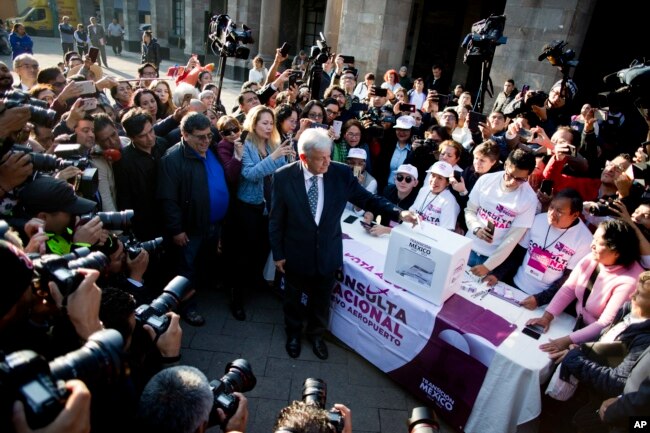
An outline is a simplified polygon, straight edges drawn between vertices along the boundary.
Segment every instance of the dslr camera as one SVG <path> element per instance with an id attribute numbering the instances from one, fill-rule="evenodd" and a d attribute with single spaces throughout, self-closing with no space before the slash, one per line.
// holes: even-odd
<path id="1" fill-rule="evenodd" d="M 48 362 L 45 358 L 30 350 L 17 351 L 8 355 L 0 354 L 0 405 L 6 419 L 10 419 L 13 402 L 18 399 L 23 402 L 29 426 L 33 429 L 45 427 L 55 419 L 64 407 L 69 394 L 64 381 L 72 379 L 78 379 L 84 382 L 90 389 L 115 383 L 123 376 L 123 339 L 119 332 L 112 328 L 95 332 L 81 348 Z"/>
<path id="2" fill-rule="evenodd" d="M 306 404 L 312 405 L 324 410 L 325 410 L 327 394 L 327 385 L 322 379 L 314 378 L 306 378 L 303 384 L 302 395 L 302 401 Z M 340 411 L 333 409 L 327 412 L 329 422 L 338 433 L 342 433 L 344 426 L 344 419 Z"/>
<path id="3" fill-rule="evenodd" d="M 134 210 L 128 209 L 129 210 L 110 212 L 100 212 L 84 214 L 80 216 L 79 224 L 83 225 L 87 223 L 96 216 L 99 216 L 105 230 L 128 230 L 131 226 L 131 220 L 134 214 Z"/>
<path id="4" fill-rule="evenodd" d="M 588 211 L 591 215 L 596 216 L 617 216 L 611 211 L 610 206 L 612 203 L 612 201 L 603 199 L 599 199 L 597 203 L 591 206 Z"/>
<path id="5" fill-rule="evenodd" d="M 48 283 L 51 281 L 56 284 L 61 294 L 65 297 L 74 292 L 78 287 L 84 278 L 83 274 L 76 272 L 76 269 L 83 268 L 87 268 L 102 271 L 108 267 L 109 260 L 103 252 L 91 252 L 87 247 L 76 249 L 70 253 L 62 256 L 58 255 L 50 254 L 34 257 L 29 255 L 33 262 L 35 274 L 37 278 L 34 283 L 35 288 L 38 290 L 48 291 Z"/>
<path id="6" fill-rule="evenodd" d="M 68 158 L 59 153 L 58 147 L 67 146 L 75 146 L 80 147 L 80 145 L 59 145 L 55 151 L 55 155 L 39 153 L 33 152 L 33 148 L 17 144 L 13 145 L 11 150 L 14 152 L 23 152 L 29 155 L 33 166 L 34 171 L 50 172 L 59 171 L 70 166 L 76 167 L 82 170 L 86 170 L 91 167 L 90 159 L 78 155 Z"/>
<path id="7" fill-rule="evenodd" d="M 166 313 L 176 309 L 181 300 L 190 292 L 191 284 L 187 278 L 181 276 L 177 276 L 171 280 L 163 290 L 163 293 L 155 299 L 149 304 L 143 304 L 138 307 L 135 312 L 136 322 L 142 325 L 146 324 L 152 327 L 158 337 L 167 330 L 170 324 L 170 320 Z"/>
<path id="8" fill-rule="evenodd" d="M 163 237 L 158 237 L 148 241 L 139 242 L 136 238 L 131 238 L 124 242 L 124 248 L 128 255 L 131 260 L 135 259 L 140 253 L 144 249 L 151 255 L 157 251 L 163 242 Z"/>
<path id="9" fill-rule="evenodd" d="M 247 392 L 253 389 L 256 384 L 256 378 L 253 373 L 250 363 L 245 359 L 236 359 L 226 365 L 225 374 L 221 379 L 209 382 L 214 398 L 213 409 L 221 408 L 227 416 L 229 418 L 237 411 L 239 400 L 232 392 Z"/>
<path id="10" fill-rule="evenodd" d="M 439 423 L 436 415 L 434 411 L 427 407 L 417 407 L 412 410 L 411 416 L 407 421 L 408 429 L 409 433 L 434 433 L 439 431 Z"/>
<path id="11" fill-rule="evenodd" d="M 57 122 L 57 114 L 55 110 L 51 110 L 48 103 L 32 97 L 26 92 L 17 89 L 13 89 L 4 93 L 4 104 L 6 109 L 24 106 L 28 106 L 30 113 L 30 122 L 42 127 L 53 128 Z"/>

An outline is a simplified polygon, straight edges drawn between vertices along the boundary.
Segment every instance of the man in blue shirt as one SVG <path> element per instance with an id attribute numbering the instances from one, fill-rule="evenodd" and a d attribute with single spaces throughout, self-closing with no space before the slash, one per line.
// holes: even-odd
<path id="1" fill-rule="evenodd" d="M 207 254 L 216 254 L 221 224 L 228 207 L 229 195 L 222 165 L 217 156 L 215 140 L 211 131 L 209 118 L 201 113 L 193 112 L 186 115 L 181 121 L 181 141 L 167 151 L 160 163 L 157 197 L 161 201 L 166 234 L 178 253 L 178 264 L 177 273 L 189 279 L 197 289 L 196 264 L 202 262 L 209 263 Z M 190 325 L 201 326 L 205 319 L 198 313 L 194 302 L 189 302 L 181 314 Z"/>

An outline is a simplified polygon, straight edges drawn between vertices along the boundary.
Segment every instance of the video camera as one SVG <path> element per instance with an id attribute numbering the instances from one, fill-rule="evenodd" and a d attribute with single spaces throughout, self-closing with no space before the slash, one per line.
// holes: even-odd
<path id="1" fill-rule="evenodd" d="M 96 216 L 98 215 L 103 225 L 103 229 L 110 230 L 128 230 L 131 226 L 131 221 L 134 215 L 134 211 L 131 208 L 123 211 L 88 213 L 80 216 L 79 224 L 83 225 L 87 223 Z"/>
<path id="2" fill-rule="evenodd" d="M 83 381 L 90 389 L 114 383 L 123 376 L 123 338 L 117 330 L 107 329 L 96 332 L 90 336 L 84 347 L 57 358 L 48 363 L 46 359 L 30 350 L 18 351 L 5 356 L 0 353 L 0 407 L 4 414 L 4 419 L 9 419 L 14 401 L 19 400 L 23 402 L 29 426 L 33 429 L 45 427 L 55 419 L 64 407 L 69 394 L 63 381 L 77 379 Z"/>
<path id="3" fill-rule="evenodd" d="M 51 281 L 56 284 L 61 294 L 65 297 L 69 295 L 76 290 L 84 278 L 83 274 L 76 272 L 76 269 L 87 268 L 102 271 L 108 267 L 109 261 L 108 257 L 101 252 L 91 252 L 87 247 L 79 248 L 68 254 L 64 255 L 58 255 L 50 254 L 39 256 L 29 255 L 33 262 L 35 274 L 37 278 L 34 283 L 34 287 L 38 290 L 49 291 L 48 284 Z"/>
<path id="4" fill-rule="evenodd" d="M 135 312 L 136 322 L 142 325 L 146 324 L 152 327 L 158 337 L 162 334 L 169 328 L 170 320 L 166 313 L 176 309 L 181 300 L 190 292 L 191 284 L 187 278 L 181 276 L 177 276 L 171 280 L 163 290 L 163 293 L 155 299 L 149 304 L 143 304 L 138 307 Z"/>
<path id="5" fill-rule="evenodd" d="M 232 19 L 227 14 L 222 14 L 213 16 L 210 23 L 210 31 L 208 38 L 213 53 L 221 57 L 234 57 L 240 59 L 247 59 L 250 53 L 250 49 L 241 45 L 254 43 L 252 36 L 252 30 L 244 24 L 242 24 L 242 29 L 238 30 Z"/>
<path id="6" fill-rule="evenodd" d="M 30 113 L 30 122 L 36 125 L 49 128 L 53 128 L 57 122 L 57 111 L 49 109 L 49 104 L 45 101 L 40 100 L 32 97 L 26 92 L 16 89 L 5 91 L 3 103 L 6 109 L 24 106 L 28 106 Z"/>
<path id="7" fill-rule="evenodd" d="M 256 384 L 256 378 L 253 373 L 250 363 L 245 359 L 236 359 L 226 365 L 225 374 L 221 379 L 209 382 L 214 398 L 213 409 L 221 408 L 228 419 L 237 411 L 239 400 L 232 392 L 247 392 L 253 389 Z"/>
<path id="8" fill-rule="evenodd" d="M 603 80 L 606 86 L 610 90 L 598 94 L 598 102 L 600 107 L 608 107 L 613 106 L 618 108 L 630 103 L 633 103 L 638 109 L 646 111 L 645 116 L 650 106 L 650 98 L 648 90 L 650 87 L 650 61 L 646 61 L 634 60 L 629 68 L 623 69 L 615 73 L 605 76 Z"/>
<path id="9" fill-rule="evenodd" d="M 309 59 L 311 61 L 315 61 L 316 64 L 321 64 L 326 62 L 331 56 L 331 50 L 326 41 L 325 35 L 321 32 L 319 33 L 320 39 L 316 39 L 316 46 L 312 46 L 311 49 Z"/>
<path id="10" fill-rule="evenodd" d="M 324 410 L 325 410 L 327 395 L 327 385 L 322 379 L 314 378 L 306 378 L 303 384 L 302 393 L 302 401 L 306 404 L 312 405 Z M 343 432 L 344 424 L 344 419 L 340 411 L 333 409 L 327 412 L 329 424 L 339 433 Z"/>
<path id="11" fill-rule="evenodd" d="M 434 433 L 439 431 L 439 423 L 436 415 L 433 410 L 427 407 L 417 407 L 412 410 L 411 416 L 407 421 L 408 428 L 409 433 Z"/>
<path id="12" fill-rule="evenodd" d="M 467 34 L 461 43 L 461 47 L 466 49 L 464 56 L 464 63 L 467 64 L 476 61 L 483 61 L 491 59 L 497 46 L 507 43 L 507 37 L 503 36 L 506 19 L 505 15 L 491 15 L 487 18 L 479 21 L 471 25 L 471 33 Z"/>
<path id="13" fill-rule="evenodd" d="M 538 56 L 538 61 L 542 61 L 546 58 L 552 66 L 565 67 L 574 67 L 578 65 L 578 61 L 574 60 L 576 53 L 571 49 L 563 49 L 567 46 L 567 42 L 560 40 L 555 40 L 545 46 L 542 53 Z"/>

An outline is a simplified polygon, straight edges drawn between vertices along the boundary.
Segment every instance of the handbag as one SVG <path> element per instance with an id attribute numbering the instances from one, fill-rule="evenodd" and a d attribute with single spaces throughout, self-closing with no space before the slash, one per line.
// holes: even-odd
<path id="1" fill-rule="evenodd" d="M 545 394 L 556 400 L 565 401 L 572 397 L 577 387 L 578 381 L 575 377 L 571 375 L 568 382 L 560 378 L 561 365 L 558 365 L 549 382 Z"/>
<path id="2" fill-rule="evenodd" d="M 595 268 L 592 272 L 586 287 L 585 288 L 585 293 L 583 297 L 582 304 L 583 309 L 584 309 L 588 298 L 591 293 L 594 283 L 598 276 L 599 272 L 599 264 L 596 264 Z M 574 332 L 587 326 L 581 313 L 577 317 L 575 325 L 572 332 Z"/>
<path id="3" fill-rule="evenodd" d="M 628 353 L 628 350 L 624 343 L 620 341 L 615 341 L 611 342 L 595 342 L 583 343 L 580 348 L 587 358 L 602 365 L 608 366 L 612 368 L 617 367 L 623 360 Z"/>

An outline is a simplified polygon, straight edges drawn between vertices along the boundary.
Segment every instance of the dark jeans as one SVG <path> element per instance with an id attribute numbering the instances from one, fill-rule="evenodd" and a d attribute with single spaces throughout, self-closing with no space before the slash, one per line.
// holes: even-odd
<path id="1" fill-rule="evenodd" d="M 63 54 L 65 54 L 70 51 L 74 51 L 74 43 L 66 43 L 62 42 L 61 44 L 62 46 Z"/>
<path id="2" fill-rule="evenodd" d="M 178 257 L 177 274 L 185 277 L 191 281 L 195 290 L 198 286 L 208 284 L 215 279 L 214 268 L 217 258 L 218 243 L 220 231 L 220 224 L 217 223 L 210 226 L 207 236 L 197 235 L 188 235 L 189 239 L 188 244 L 181 248 L 177 247 Z"/>
<path id="3" fill-rule="evenodd" d="M 97 47 L 99 50 L 100 56 L 98 56 L 97 61 L 98 65 L 101 66 L 107 67 L 106 52 L 105 45 L 98 44 Z"/>
<path id="4" fill-rule="evenodd" d="M 322 338 L 327 328 L 329 320 L 331 295 L 335 282 L 335 275 L 320 275 L 308 276 L 287 272 L 285 276 L 285 286 L 283 307 L 285 318 L 286 334 L 290 337 L 299 337 L 302 332 L 303 321 L 307 321 L 306 335 L 310 338 Z"/>
<path id="5" fill-rule="evenodd" d="M 122 43 L 121 39 L 123 39 L 119 36 L 109 36 L 109 43 L 112 47 L 114 54 L 121 54 L 122 50 Z"/>

